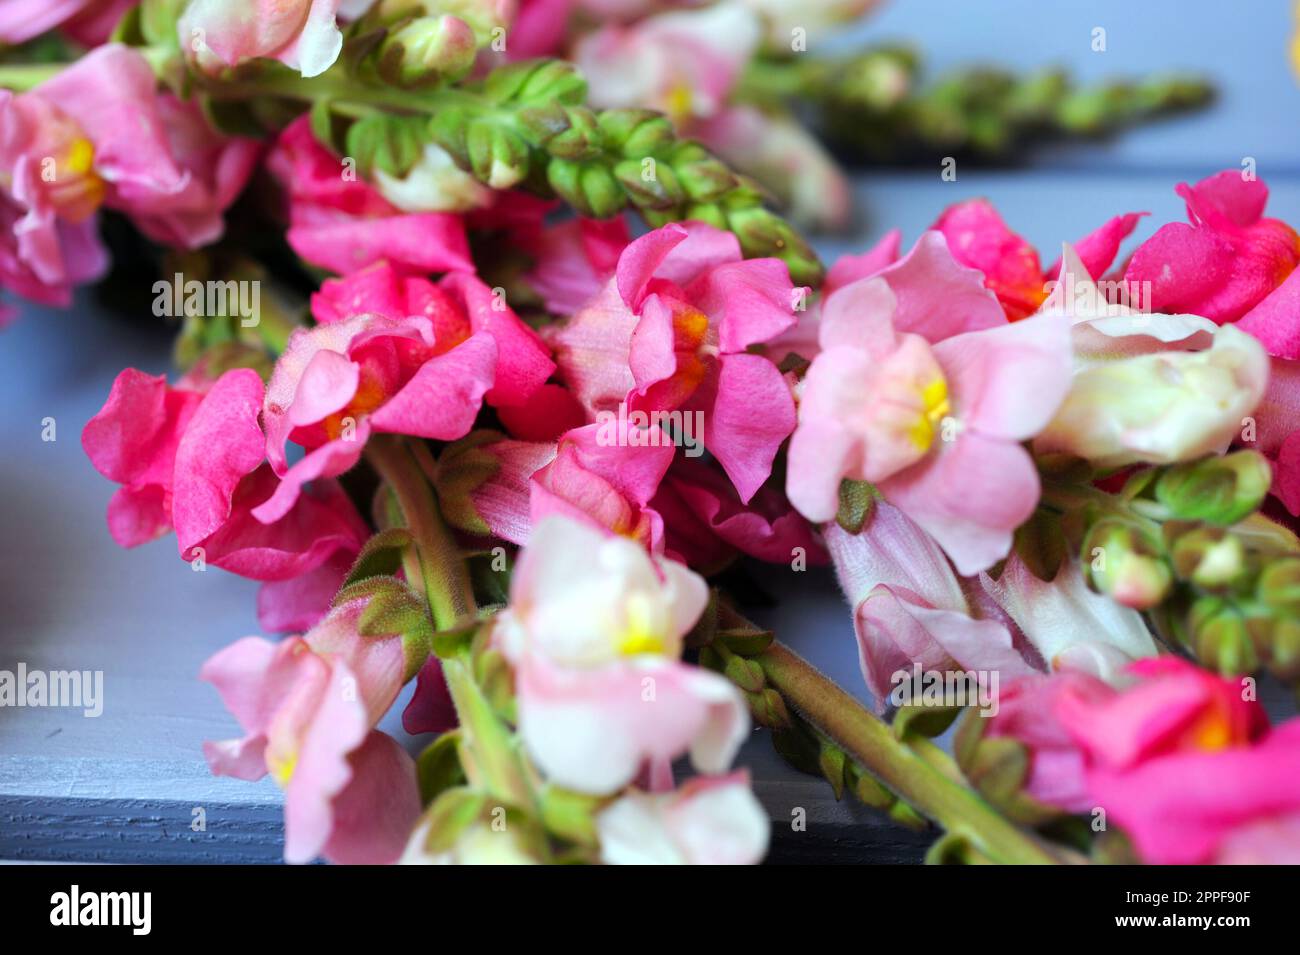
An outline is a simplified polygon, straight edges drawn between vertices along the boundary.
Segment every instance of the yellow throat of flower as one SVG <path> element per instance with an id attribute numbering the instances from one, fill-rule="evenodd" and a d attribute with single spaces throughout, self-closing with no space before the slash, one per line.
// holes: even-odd
<path id="1" fill-rule="evenodd" d="M 63 155 L 54 159 L 52 171 L 42 167 L 41 175 L 48 185 L 48 194 L 60 217 L 72 223 L 82 222 L 94 213 L 103 202 L 107 189 L 106 183 L 94 170 L 94 146 L 87 138 L 79 136 L 71 141 Z"/>
<path id="2" fill-rule="evenodd" d="M 649 654 L 660 655 L 665 653 L 667 645 L 667 621 L 662 611 L 647 594 L 638 592 L 630 595 L 626 601 L 623 626 L 615 641 L 620 655 L 633 656 Z"/>
<path id="3" fill-rule="evenodd" d="M 948 416 L 951 410 L 946 380 L 940 377 L 931 381 L 920 389 L 920 395 L 922 408 L 921 412 L 908 432 L 908 436 L 919 450 L 928 451 L 933 444 L 936 432 L 943 419 Z"/>

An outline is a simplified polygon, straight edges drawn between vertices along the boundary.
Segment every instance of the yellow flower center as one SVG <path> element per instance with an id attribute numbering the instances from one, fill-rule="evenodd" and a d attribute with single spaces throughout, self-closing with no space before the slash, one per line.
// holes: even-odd
<path id="1" fill-rule="evenodd" d="M 666 649 L 665 619 L 663 614 L 646 593 L 633 593 L 627 599 L 623 628 L 616 641 L 619 653 L 625 656 L 634 656 L 648 654 L 663 654 Z"/>
<path id="2" fill-rule="evenodd" d="M 940 376 L 924 386 L 920 391 L 922 411 L 908 432 L 908 437 L 920 451 L 927 451 L 932 446 L 937 428 L 945 417 L 949 415 L 951 409 L 946 381 Z"/>
<path id="3" fill-rule="evenodd" d="M 284 757 L 267 752 L 268 770 L 277 784 L 282 789 L 286 787 L 296 767 L 297 759 L 297 752 Z"/>
<path id="4" fill-rule="evenodd" d="M 106 183 L 94 170 L 94 146 L 86 137 L 77 137 L 71 141 L 63 155 L 54 160 L 52 171 L 42 168 L 41 176 L 48 185 L 48 194 L 60 217 L 69 222 L 78 223 L 92 215 L 103 202 L 107 189 Z"/>

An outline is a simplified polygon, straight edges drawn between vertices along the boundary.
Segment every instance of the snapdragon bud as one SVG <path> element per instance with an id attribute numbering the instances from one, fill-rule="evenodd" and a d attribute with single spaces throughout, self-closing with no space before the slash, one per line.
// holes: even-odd
<path id="1" fill-rule="evenodd" d="M 1173 580 L 1170 568 L 1149 536 L 1129 523 L 1114 519 L 1103 519 L 1093 526 L 1085 540 L 1083 557 L 1092 586 L 1121 604 L 1140 610 L 1151 608 L 1162 601 L 1171 588 Z"/>
<path id="2" fill-rule="evenodd" d="M 1244 616 L 1234 605 L 1217 597 L 1206 597 L 1196 602 L 1191 611 L 1191 634 L 1194 652 L 1201 663 L 1227 676 L 1249 673 L 1257 668 L 1259 659 Z"/>
<path id="3" fill-rule="evenodd" d="M 1290 557 L 1271 562 L 1261 573 L 1256 588 L 1256 597 L 1274 610 L 1293 616 L 1300 616 L 1300 558 Z"/>
<path id="4" fill-rule="evenodd" d="M 1256 451 L 1244 450 L 1220 457 L 1216 456 L 1168 468 L 1155 485 L 1156 498 L 1177 517 L 1186 520 L 1199 520 L 1221 525 L 1235 524 L 1258 509 L 1271 485 L 1272 473 L 1268 461 Z"/>
<path id="5" fill-rule="evenodd" d="M 463 20 L 455 16 L 443 15 L 432 17 L 418 17 L 398 28 L 386 38 L 380 52 L 380 61 L 388 75 L 401 85 L 414 85 L 445 77 L 458 78 L 470 70 L 477 54 L 477 42 L 473 29 Z"/>
<path id="6" fill-rule="evenodd" d="M 1244 545 L 1239 537 L 1220 528 L 1202 527 L 1181 535 L 1174 543 L 1170 553 L 1177 576 L 1206 589 L 1229 587 L 1240 580 L 1248 569 Z"/>

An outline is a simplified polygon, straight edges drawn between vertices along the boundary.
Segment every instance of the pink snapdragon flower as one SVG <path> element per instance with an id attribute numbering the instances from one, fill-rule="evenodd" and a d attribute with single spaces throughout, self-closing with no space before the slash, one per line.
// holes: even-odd
<path id="1" fill-rule="evenodd" d="M 275 58 L 308 78 L 322 73 L 334 63 L 342 48 L 343 38 L 336 19 L 345 0 L 190 0 L 177 26 L 181 49 L 190 51 L 201 68 L 215 72 L 226 66 L 236 66 L 250 59 Z"/>
<path id="2" fill-rule="evenodd" d="M 1025 794 L 1046 805 L 1060 808 L 1072 813 L 1085 813 L 1096 805 L 1087 784 L 1085 757 L 1073 737 L 1055 715 L 1056 705 L 1065 694 L 1084 700 L 1108 700 L 1114 697 L 1113 687 L 1089 675 L 1066 670 L 1052 675 L 1036 675 L 1016 680 L 1000 690 L 998 711 L 987 719 L 984 734 L 992 738 L 1014 738 L 1026 747 L 1029 764 L 1023 787 Z"/>
<path id="3" fill-rule="evenodd" d="M 555 442 L 524 442 L 502 437 L 494 432 L 478 432 L 445 450 L 438 463 L 438 482 L 449 520 L 466 532 L 493 536 L 521 545 L 526 545 L 535 526 L 556 513 L 609 533 L 637 540 L 654 552 L 663 552 L 663 519 L 649 504 L 674 456 L 671 444 L 634 445 L 627 440 L 604 441 L 599 424 L 574 428 Z"/>
<path id="4" fill-rule="evenodd" d="M 801 293 L 791 285 L 785 264 L 775 259 L 744 260 L 736 236 L 700 223 L 665 226 L 635 240 L 620 254 L 616 274 L 592 300 L 550 336 L 562 377 L 594 421 L 600 411 L 614 412 L 625 402 L 630 410 L 648 412 L 679 410 L 702 415 L 703 443 L 725 469 L 744 502 L 765 482 L 778 448 L 794 427 L 795 413 L 789 385 L 774 363 L 754 349 L 794 325 Z"/>
<path id="5" fill-rule="evenodd" d="M 1145 862 L 1164 864 L 1300 861 L 1300 719 L 1270 729 L 1262 707 L 1246 694 L 1242 681 L 1222 679 L 1180 659 L 1168 656 L 1136 663 L 1129 670 L 1141 681 L 1125 692 L 1089 695 L 1063 694 L 1053 712 L 1081 748 L 1086 761 L 1086 785 L 1091 799 L 1126 831 Z"/>
<path id="6" fill-rule="evenodd" d="M 529 507 L 531 524 L 536 527 L 553 514 L 584 522 L 606 532 L 638 540 L 657 553 L 663 551 L 663 518 L 649 505 L 674 457 L 674 448 L 666 442 L 656 445 L 633 445 L 641 433 L 631 434 L 636 429 L 626 428 L 612 441 L 605 441 L 601 425 L 588 425 L 566 433 L 558 442 L 555 457 L 529 477 Z"/>
<path id="7" fill-rule="evenodd" d="M 17 45 L 56 28 L 85 46 L 94 47 L 105 42 L 120 19 L 139 0 L 9 0 L 0 6 L 0 42 Z"/>
<path id="8" fill-rule="evenodd" d="M 474 270 L 463 221 L 459 215 L 440 212 L 403 213 L 373 186 L 362 180 L 336 156 L 318 142 L 312 132 L 309 117 L 303 116 L 283 129 L 267 165 L 289 195 L 288 244 L 307 262 L 340 274 L 352 273 L 380 260 L 388 260 L 398 269 L 413 273 Z"/>
<path id="9" fill-rule="evenodd" d="M 898 673 L 910 676 L 913 666 L 939 673 L 955 670 L 996 672 L 1003 683 L 1037 673 L 1070 671 L 1118 682 L 1128 662 L 1157 652 L 1139 614 L 1087 589 L 1077 566 L 1067 562 L 1051 583 L 1038 580 L 1013 553 L 996 581 L 985 574 L 978 579 L 958 578 L 937 543 L 895 506 L 877 499 L 861 532 L 852 535 L 832 521 L 823 532 L 843 591 L 851 605 L 863 677 L 881 708 Z"/>
<path id="10" fill-rule="evenodd" d="M 440 353 L 482 331 L 496 342 L 498 357 L 493 385 L 485 399 L 496 407 L 528 404 L 556 367 L 540 337 L 516 315 L 504 300 L 471 273 L 459 272 L 446 275 L 437 284 L 422 277 L 402 275 L 385 261 L 339 279 L 327 280 L 312 297 L 312 314 L 322 324 L 336 323 L 360 314 L 373 314 L 396 321 L 417 315 L 430 320 Z"/>
<path id="11" fill-rule="evenodd" d="M 1049 295 L 1049 284 L 1059 271 L 1059 262 L 1045 269 L 1041 265 L 1037 250 L 1020 236 L 1009 229 L 994 207 L 985 199 L 973 199 L 949 207 L 930 228 L 943 233 L 955 261 L 983 272 L 986 287 L 996 295 L 1011 321 L 1017 321 L 1037 311 Z M 1091 275 L 1101 275 L 1111 266 L 1122 242 L 1134 229 L 1144 213 L 1128 213 L 1113 218 L 1075 244 L 1077 254 Z"/>
<path id="12" fill-rule="evenodd" d="M 819 332 L 820 351 L 803 380 L 798 427 L 791 442 L 787 489 L 792 504 L 811 521 L 824 522 L 836 516 L 841 479 L 868 481 L 938 541 L 964 575 L 984 570 L 1007 554 L 1014 530 L 1033 512 L 1040 491 L 1036 469 L 1020 443 L 1043 428 L 1069 389 L 1069 324 L 1050 317 L 1008 324 L 996 299 L 983 286 L 981 274 L 954 263 L 941 234 L 927 232 L 909 255 L 872 278 L 860 279 L 829 294 L 822 308 Z"/>
<path id="13" fill-rule="evenodd" d="M 489 330 L 478 330 L 464 338 L 440 337 L 435 319 L 423 314 L 394 319 L 367 314 L 295 331 L 275 367 L 267 390 L 263 413 L 268 461 L 281 480 L 272 496 L 251 511 L 258 520 L 272 524 L 291 510 L 307 482 L 344 473 L 358 462 L 371 433 L 394 433 L 441 440 L 457 440 L 470 431 L 485 395 L 493 388 L 499 349 Z M 291 440 L 306 449 L 306 454 L 290 466 L 285 445 Z"/>
<path id="14" fill-rule="evenodd" d="M 334 482 L 321 481 L 270 527 L 251 518 L 251 511 L 269 497 L 278 483 L 264 462 L 266 440 L 258 423 L 264 390 L 259 376 L 249 369 L 231 369 L 214 382 L 189 379 L 171 388 L 163 378 L 127 368 L 116 379 L 104 407 L 85 425 L 82 446 L 99 473 L 121 485 L 108 506 L 108 526 L 115 541 L 124 548 L 141 545 L 175 528 L 181 558 L 192 561 L 198 558 L 246 577 L 266 581 L 285 581 L 313 571 L 341 552 L 345 561 L 353 557 L 369 533 L 349 499 Z"/>
<path id="15" fill-rule="evenodd" d="M 1269 191 L 1263 180 L 1247 179 L 1240 170 L 1225 170 L 1193 185 L 1180 184 L 1176 191 L 1186 201 L 1189 224 L 1167 223 L 1133 253 L 1123 276 L 1126 282 L 1151 282 L 1151 308 L 1159 312 L 1185 312 L 1202 316 L 1220 324 L 1238 320 L 1284 282 L 1300 260 L 1300 236 L 1282 221 L 1263 217 Z"/>
<path id="16" fill-rule="evenodd" d="M 191 249 L 212 241 L 222 232 L 221 213 L 245 185 L 259 151 L 254 142 L 217 136 L 192 106 L 182 104 L 169 94 L 158 94 L 152 69 L 138 52 L 117 43 L 96 49 L 32 91 L 16 95 L 0 90 L 0 277 L 6 287 L 37 301 L 67 305 L 71 287 L 99 276 L 107 267 L 107 255 L 98 241 L 95 214 L 102 206 L 127 213 L 150 238 Z"/>
<path id="17" fill-rule="evenodd" d="M 723 107 L 743 68 L 756 53 L 761 37 L 761 26 L 753 13 L 734 0 L 710 6 L 657 14 L 627 26 L 609 24 L 577 40 L 571 58 L 590 82 L 590 105 L 599 108 L 649 108 L 659 110 L 678 123 L 715 114 Z"/>
<path id="18" fill-rule="evenodd" d="M 664 517 L 666 553 L 703 573 L 713 572 L 741 553 L 766 562 L 818 566 L 828 563 L 829 557 L 811 525 L 794 510 L 774 482 L 765 483 L 748 503 L 742 503 L 730 482 L 717 467 L 701 460 L 678 456 L 673 462 L 650 505 Z"/>
<path id="19" fill-rule="evenodd" d="M 898 672 L 910 673 L 916 663 L 925 671 L 946 672 L 952 670 L 997 671 L 1002 682 L 1041 671 L 1043 665 L 1037 654 L 1022 641 L 1018 646 L 1004 620 L 977 618 L 975 605 L 938 545 L 899 509 L 879 500 L 860 534 L 849 534 L 834 521 L 823 529 L 842 589 L 852 608 L 862 674 L 879 710 L 883 710 Z"/>
<path id="20" fill-rule="evenodd" d="M 252 517 L 252 510 L 271 497 L 279 483 L 265 461 L 265 438 L 258 423 L 264 388 L 256 373 L 246 369 L 230 370 L 214 382 L 193 374 L 171 388 L 164 379 L 127 368 L 116 379 L 104 406 L 83 429 L 82 444 L 93 465 L 106 477 L 122 485 L 108 504 L 108 529 L 119 546 L 134 547 L 154 539 L 175 527 L 180 557 L 193 563 L 200 561 L 264 583 L 258 596 L 259 624 L 269 632 L 302 631 L 321 619 L 370 531 L 350 500 L 334 480 L 315 481 L 282 518 L 267 526 Z"/>
<path id="21" fill-rule="evenodd" d="M 274 644 L 256 637 L 245 638 L 220 651 L 206 662 L 199 676 L 214 685 L 246 734 L 241 739 L 204 743 L 205 754 L 212 772 L 253 781 L 269 773 L 285 792 L 285 860 L 305 864 L 320 855 L 340 863 L 386 863 L 396 861 L 421 811 L 414 763 L 394 739 L 373 729 L 421 661 L 409 657 L 401 638 L 362 636 L 357 629 L 365 598 L 340 605 L 307 634 Z"/>
<path id="22" fill-rule="evenodd" d="M 493 635 L 515 668 L 519 732 L 527 751 L 542 773 L 556 784 L 591 794 L 614 793 L 633 780 L 645 764 L 674 759 L 688 750 L 697 769 L 710 774 L 726 770 L 748 730 L 748 712 L 737 688 L 719 675 L 680 662 L 683 639 L 707 604 L 707 587 L 702 579 L 677 562 L 651 558 L 643 547 L 620 537 L 609 537 L 584 524 L 554 516 L 536 528 L 514 571 L 509 606 Z"/>
<path id="23" fill-rule="evenodd" d="M 676 791 L 657 795 L 632 790 L 597 813 L 596 824 L 602 861 L 606 864 L 649 865 L 720 865 L 759 864 L 766 853 L 772 822 L 750 788 L 748 774 L 742 771 L 725 776 L 694 778 Z"/>

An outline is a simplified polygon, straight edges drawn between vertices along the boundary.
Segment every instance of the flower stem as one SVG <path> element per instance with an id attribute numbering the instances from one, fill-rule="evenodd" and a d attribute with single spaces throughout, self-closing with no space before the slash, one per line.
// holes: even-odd
<path id="1" fill-rule="evenodd" d="M 1057 864 L 1068 860 L 1000 815 L 975 792 L 954 779 L 897 737 L 890 727 L 870 713 L 830 679 L 785 646 L 775 643 L 753 659 L 761 665 L 769 682 L 797 710 L 900 797 L 954 835 L 962 837 L 980 854 L 1002 864 Z"/>
<path id="2" fill-rule="evenodd" d="M 366 457 L 395 494 L 415 544 L 419 567 L 419 579 L 410 581 L 425 592 L 437 629 L 449 629 L 476 613 L 476 607 L 468 571 L 454 536 L 441 517 L 434 492 L 425 477 L 406 441 L 396 436 L 378 435 L 370 439 L 366 449 Z"/>

